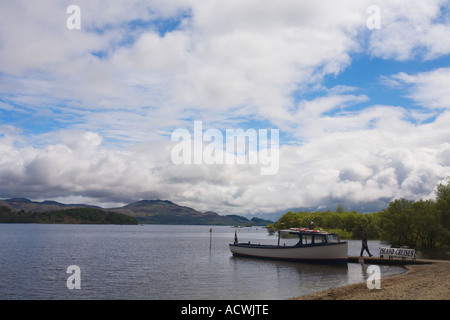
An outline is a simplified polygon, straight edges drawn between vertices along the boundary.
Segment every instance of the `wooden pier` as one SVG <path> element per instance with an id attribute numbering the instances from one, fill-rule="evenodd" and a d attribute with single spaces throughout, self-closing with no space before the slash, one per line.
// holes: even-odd
<path id="1" fill-rule="evenodd" d="M 372 257 L 365 256 L 361 257 L 357 256 L 348 256 L 348 263 L 374 264 L 379 265 L 410 265 L 417 264 L 430 264 L 434 262 L 427 260 L 421 259 L 399 258 L 384 258 L 372 256 Z"/>

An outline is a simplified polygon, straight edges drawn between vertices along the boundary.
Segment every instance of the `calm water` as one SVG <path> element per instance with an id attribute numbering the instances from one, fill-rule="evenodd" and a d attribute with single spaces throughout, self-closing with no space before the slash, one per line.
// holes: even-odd
<path id="1" fill-rule="evenodd" d="M 102 225 L 0 224 L 0 299 L 153 299 L 170 300 L 179 299 L 206 300 L 235 299 L 243 300 L 250 299 L 283 299 L 332 287 L 363 281 L 367 278 L 366 270 L 369 265 L 351 264 L 344 266 L 332 266 L 270 261 L 233 257 L 228 248 L 234 237 L 234 228 L 221 226 L 176 226 L 154 225 L 132 226 Z M 263 243 L 276 243 L 277 236 L 269 236 L 264 228 L 238 229 L 239 240 Z M 66 272 L 69 265 L 78 265 L 81 271 L 81 290 L 69 290 L 66 283 L 69 276 Z M 406 271 L 400 267 L 380 266 L 382 277 Z M 349 241 L 349 255 L 359 255 L 360 241 Z M 373 254 L 377 253 L 379 241 L 368 241 Z"/>

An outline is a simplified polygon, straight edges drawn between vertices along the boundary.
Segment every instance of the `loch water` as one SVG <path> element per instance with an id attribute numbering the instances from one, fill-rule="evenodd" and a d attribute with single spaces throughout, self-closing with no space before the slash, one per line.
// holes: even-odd
<path id="1" fill-rule="evenodd" d="M 18 224 L 0 224 L 0 299 L 5 300 L 37 299 L 78 300 L 128 299 L 145 300 L 280 300 L 338 286 L 364 281 L 368 276 L 367 269 L 370 265 L 350 263 L 344 266 L 337 266 L 262 260 L 232 256 L 228 244 L 233 242 L 236 229 L 239 241 L 258 243 L 276 243 L 277 235 L 269 235 L 265 228 L 245 228 L 237 229 L 227 226 L 121 225 Z M 405 268 L 394 266 L 380 266 L 381 277 L 405 272 Z M 79 289 L 69 289 L 68 278 L 73 285 L 75 273 L 68 271 L 68 266 L 79 266 Z M 349 245 L 349 255 L 359 255 L 362 242 L 350 240 Z M 369 241 L 369 247 L 373 254 L 378 253 L 379 241 Z"/>

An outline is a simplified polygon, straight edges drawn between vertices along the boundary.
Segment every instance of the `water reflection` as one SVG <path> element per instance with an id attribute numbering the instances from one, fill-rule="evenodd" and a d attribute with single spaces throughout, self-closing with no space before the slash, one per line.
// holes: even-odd
<path id="1" fill-rule="evenodd" d="M 255 283 L 260 282 L 259 287 L 264 282 L 264 297 L 257 298 L 267 298 L 268 294 L 274 298 L 287 298 L 301 294 L 304 294 L 323 289 L 329 288 L 330 284 L 333 286 L 343 285 L 348 283 L 349 275 L 349 269 L 348 265 L 331 265 L 291 262 L 244 257 L 237 257 L 231 256 L 230 261 L 233 267 L 233 272 L 237 275 L 246 275 L 240 278 L 240 284 L 250 288 L 256 288 Z"/>
<path id="2" fill-rule="evenodd" d="M 304 274 L 318 273 L 329 274 L 347 274 L 348 270 L 348 264 L 339 264 L 335 265 L 321 264 L 308 263 L 273 260 L 263 259 L 259 258 L 245 257 L 231 256 L 230 259 L 235 266 L 241 266 L 244 264 L 239 264 L 243 260 L 254 265 L 265 266 L 269 266 L 273 268 L 282 269 L 290 269 L 294 270 L 299 273 Z"/>

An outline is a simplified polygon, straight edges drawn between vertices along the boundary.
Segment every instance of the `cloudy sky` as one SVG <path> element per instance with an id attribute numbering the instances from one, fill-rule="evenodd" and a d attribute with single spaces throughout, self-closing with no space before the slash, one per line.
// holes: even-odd
<path id="1" fill-rule="evenodd" d="M 383 209 L 394 199 L 402 197 L 413 200 L 434 198 L 434 187 L 450 175 L 450 0 L 320 0 L 216 0 L 146 0 L 113 1 L 99 0 L 44 1 L 6 0 L 0 3 L 0 198 L 23 197 L 39 201 L 48 199 L 69 203 L 86 203 L 112 207 L 144 199 L 165 199 L 204 211 L 209 210 L 224 214 L 257 214 L 283 212 L 292 208 L 335 209 L 340 202 L 345 208 L 368 212 Z M 225 133 L 227 129 L 279 129 L 279 167 L 275 174 L 261 175 L 261 164 L 175 164 L 171 153 L 177 142 L 170 138 L 177 129 L 194 132 L 194 121 L 202 121 L 202 132 L 211 129 Z M 79 6 L 79 13 L 66 9 L 73 4 Z"/>

